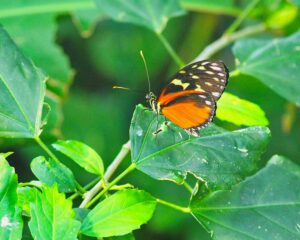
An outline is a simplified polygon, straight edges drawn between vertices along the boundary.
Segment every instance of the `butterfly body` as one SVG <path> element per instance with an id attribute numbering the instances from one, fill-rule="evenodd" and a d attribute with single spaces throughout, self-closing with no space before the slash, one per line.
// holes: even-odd
<path id="1" fill-rule="evenodd" d="M 223 62 L 219 61 L 214 61 L 206 60 L 193 63 L 179 70 L 171 79 L 168 85 L 163 90 L 157 100 L 153 93 L 149 93 L 146 97 L 149 102 L 151 107 L 155 112 L 163 114 L 164 116 L 175 124 L 184 129 L 190 134 L 195 136 L 199 136 L 199 130 L 212 121 L 216 111 L 216 102 L 221 96 L 227 84 L 229 75 L 228 70 Z"/>

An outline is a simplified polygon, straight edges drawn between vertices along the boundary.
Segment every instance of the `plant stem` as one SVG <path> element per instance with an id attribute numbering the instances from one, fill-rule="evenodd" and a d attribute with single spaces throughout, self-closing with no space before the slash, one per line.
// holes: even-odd
<path id="1" fill-rule="evenodd" d="M 82 188 L 85 190 L 85 191 L 98 182 L 101 178 L 99 177 L 97 178 L 96 178 L 89 183 Z M 76 192 L 69 197 L 67 198 L 70 199 L 72 200 L 81 195 L 80 192 L 76 191 L 78 192 Z"/>
<path id="2" fill-rule="evenodd" d="M 193 193 L 193 188 L 185 181 L 184 180 L 183 185 L 190 193 Z"/>
<path id="3" fill-rule="evenodd" d="M 156 198 L 156 201 L 161 204 L 169 207 L 175 209 L 184 213 L 190 213 L 191 211 L 191 209 L 187 207 L 182 207 L 177 205 L 163 200 L 158 198 Z"/>
<path id="4" fill-rule="evenodd" d="M 87 208 L 94 204 L 97 200 L 101 198 L 109 189 L 117 183 L 129 173 L 135 169 L 136 167 L 137 166 L 133 163 L 119 175 L 115 178 L 112 182 L 108 183 L 107 187 L 105 188 L 98 194 L 89 202 L 83 207 L 85 207 Z"/>
<path id="5" fill-rule="evenodd" d="M 107 169 L 104 175 L 105 182 L 106 181 L 108 181 L 117 168 L 130 151 L 130 141 L 129 141 L 123 145 L 120 151 L 113 161 Z M 103 186 L 103 180 L 101 179 L 94 187 L 84 194 L 84 199 L 82 202 L 79 207 L 81 208 L 85 207 L 88 202 L 98 193 Z"/>
<path id="6" fill-rule="evenodd" d="M 185 63 L 183 61 L 177 54 L 167 40 L 161 33 L 156 33 L 156 34 L 158 38 L 162 43 L 170 55 L 180 68 L 184 67 L 185 65 Z"/>
<path id="7" fill-rule="evenodd" d="M 228 35 L 224 35 L 206 47 L 192 62 L 194 62 L 204 60 L 209 58 L 222 49 L 229 45 L 236 40 L 249 36 L 263 32 L 268 28 L 263 24 L 259 24 L 257 25 L 251 26 L 243 29 L 234 33 Z"/>
<path id="8" fill-rule="evenodd" d="M 225 32 L 224 35 L 227 35 L 233 33 L 241 24 L 251 12 L 254 8 L 260 1 L 261 0 L 252 0 L 243 11 L 236 19 L 231 25 Z"/>
<path id="9" fill-rule="evenodd" d="M 35 140 L 42 149 L 54 160 L 58 162 L 60 162 L 56 156 L 54 154 L 47 146 L 39 137 L 36 137 L 34 138 Z"/>

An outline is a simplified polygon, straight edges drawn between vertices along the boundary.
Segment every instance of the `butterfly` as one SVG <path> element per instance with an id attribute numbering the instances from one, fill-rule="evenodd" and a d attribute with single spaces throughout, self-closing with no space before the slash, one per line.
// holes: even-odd
<path id="1" fill-rule="evenodd" d="M 145 96 L 153 110 L 158 114 L 162 114 L 176 125 L 182 128 L 189 134 L 195 136 L 199 136 L 199 130 L 207 126 L 213 119 L 215 115 L 217 106 L 216 103 L 223 93 L 228 81 L 229 75 L 228 69 L 222 61 L 206 60 L 192 63 L 179 70 L 171 79 L 170 81 L 162 91 L 158 98 L 151 92 Z"/>

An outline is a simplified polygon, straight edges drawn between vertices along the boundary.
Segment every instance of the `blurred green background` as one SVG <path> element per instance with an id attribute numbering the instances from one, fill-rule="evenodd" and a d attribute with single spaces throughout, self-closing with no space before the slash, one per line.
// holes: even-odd
<path id="1" fill-rule="evenodd" d="M 51 78 L 48 83 L 48 98 L 53 108 L 61 112 L 51 116 L 50 123 L 42 136 L 49 144 L 57 138 L 80 140 L 94 148 L 102 157 L 107 167 L 128 139 L 130 122 L 135 105 L 139 103 L 146 104 L 145 98 L 148 88 L 144 66 L 138 51 L 143 50 L 148 66 L 152 90 L 158 95 L 168 79 L 178 68 L 154 33 L 143 27 L 113 21 L 102 15 L 100 10 L 93 9 L 89 11 L 77 11 L 46 14 L 42 16 L 38 14 L 18 17 L 0 17 L 0 21 L 27 55 L 49 74 Z M 240 0 L 237 4 L 232 1 L 217 2 L 210 4 L 206 0 L 207 8 L 197 8 L 192 4 L 198 1 L 183 1 L 188 14 L 170 20 L 163 34 L 181 57 L 187 62 L 192 60 L 211 42 L 221 36 L 247 2 Z M 300 119 L 299 109 L 279 96 L 253 77 L 241 76 L 230 80 L 226 91 L 257 104 L 265 111 L 270 123 L 272 138 L 264 157 L 265 161 L 275 154 L 280 154 L 300 163 L 299 151 Z M 209 234 L 192 218 L 160 205 L 150 222 L 134 233 L 137 239 L 210 239 Z M 187 204 L 188 194 L 183 187 L 172 183 L 154 180 L 142 173 L 135 171 L 124 180 L 161 198 L 183 205 Z M 43 153 L 32 141 L 1 140 L 3 151 L 13 151 L 17 153 L 9 161 L 15 167 L 21 182 L 32 180 L 34 178 L 28 165 L 33 157 Z M 244 25 L 268 20 L 275 13 L 286 11 L 285 8 L 292 5 L 285 1 L 262 1 L 251 18 Z M 299 28 L 299 13 L 296 9 L 295 17 L 282 28 L 275 29 L 262 35 L 282 36 L 292 33 Z M 73 170 L 80 183 L 86 184 L 94 177 L 87 174 L 65 158 L 65 163 Z M 234 61 L 230 46 L 213 58 L 221 59 L 228 65 L 229 69 L 234 70 Z M 216 119 L 217 124 L 228 129 L 237 129 L 234 125 Z M 130 88 L 130 91 L 114 90 L 114 84 Z M 119 169 L 124 169 L 130 162 L 129 156 Z M 47 58 L 39 59 L 39 51 L 47 53 Z M 286 16 L 279 19 L 279 23 L 285 20 Z M 34 48 L 29 44 L 34 41 Z M 11 147 L 12 142 L 16 148 Z"/>

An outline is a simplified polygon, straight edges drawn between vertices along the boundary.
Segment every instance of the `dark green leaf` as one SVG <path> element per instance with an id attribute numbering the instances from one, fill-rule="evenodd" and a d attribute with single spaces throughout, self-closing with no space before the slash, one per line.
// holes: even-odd
<path id="1" fill-rule="evenodd" d="M 227 239 L 234 240 L 254 239 L 259 240 L 274 239 L 291 240 L 300 239 L 300 225 L 299 221 L 300 205 L 300 184 L 300 168 L 286 158 L 278 156 L 274 156 L 268 163 L 266 167 L 253 176 L 233 187 L 231 191 L 220 191 L 214 192 L 203 198 L 196 197 L 192 200 L 191 207 L 194 217 L 201 223 L 212 233 L 214 239 L 223 240 Z"/>
<path id="2" fill-rule="evenodd" d="M 14 240 L 21 239 L 22 235 L 23 222 L 21 216 L 21 210 L 18 205 L 17 194 L 17 176 L 15 173 L 14 168 L 10 167 L 4 156 L 0 154 L 0 239 L 10 240 Z"/>
<path id="3" fill-rule="evenodd" d="M 44 186 L 42 193 L 38 192 L 35 202 L 31 203 L 30 208 L 31 215 L 31 219 L 29 222 L 29 227 L 32 235 L 35 239 L 52 240 L 56 239 L 57 240 L 65 239 L 63 240 L 73 240 L 77 239 L 77 235 L 80 228 L 80 223 L 75 218 L 75 213 L 72 208 L 72 201 L 66 199 L 64 194 L 59 193 L 56 186 L 50 187 Z"/>
<path id="4" fill-rule="evenodd" d="M 28 216 L 30 216 L 30 203 L 35 201 L 37 192 L 37 189 L 32 187 L 20 187 L 17 189 L 18 199 L 18 203 L 21 208 L 22 208 L 23 212 L 23 214 L 25 214 Z"/>
<path id="5" fill-rule="evenodd" d="M 260 80 L 270 88 L 283 97 L 295 103 L 300 106 L 300 86 L 299 82 L 300 74 L 299 70 L 300 66 L 300 32 L 298 32 L 286 38 L 270 39 L 271 40 L 256 39 L 247 39 L 238 41 L 234 46 L 233 50 L 238 62 L 237 66 L 237 70 L 244 74 L 250 75 Z"/>
<path id="6" fill-rule="evenodd" d="M 265 115 L 264 111 L 257 105 L 253 103 L 228 93 L 224 93 L 219 101 L 218 100 L 217 106 L 218 106 L 216 115 L 219 119 L 227 121 L 233 123 L 237 125 L 254 126 L 258 125 L 265 126 L 269 124 L 268 120 Z"/>
<path id="7" fill-rule="evenodd" d="M 0 106 L 0 137 L 8 137 L 33 138 L 39 135 L 41 131 L 41 119 L 42 109 L 45 92 L 45 77 L 40 70 L 35 67 L 32 62 L 25 58 L 8 35 L 4 29 L 0 26 L 0 87 L 1 91 Z"/>
<path id="8" fill-rule="evenodd" d="M 84 221 L 81 228 L 81 232 L 86 235 L 90 236 L 99 237 L 103 237 L 116 236 L 123 235 L 129 233 L 133 230 L 137 229 L 143 224 L 147 222 L 152 216 L 156 206 L 156 200 L 149 194 L 143 191 L 132 189 L 128 190 L 122 190 L 107 198 L 103 201 L 98 204 L 88 215 Z"/>
<path id="9" fill-rule="evenodd" d="M 213 126 L 203 129 L 200 134 L 199 138 L 189 136 L 181 129 L 171 124 L 162 128 L 162 131 L 158 135 L 153 134 L 157 129 L 156 113 L 145 109 L 140 104 L 136 109 L 132 121 L 130 131 L 130 137 L 132 149 L 132 160 L 136 165 L 138 169 L 156 179 L 171 180 L 180 183 L 184 180 L 188 172 L 193 174 L 196 177 L 205 180 L 211 188 L 217 188 L 223 186 L 229 186 L 241 180 L 252 173 L 256 170 L 256 164 L 264 150 L 269 139 L 270 135 L 269 129 L 264 127 L 252 127 L 232 132 L 227 132 Z M 164 116 L 159 116 L 159 126 L 164 125 Z"/>
<path id="10" fill-rule="evenodd" d="M 78 141 L 71 140 L 65 141 L 60 140 L 55 143 L 51 145 L 58 151 L 64 154 L 70 158 L 75 162 L 82 167 L 87 171 L 101 176 L 103 175 L 104 169 L 103 162 L 101 158 L 97 153 L 97 152 L 90 147 L 85 144 Z"/>
<path id="11" fill-rule="evenodd" d="M 127 22 L 132 23 L 137 25 L 141 25 L 146 27 L 157 33 L 161 33 L 164 29 L 168 21 L 172 17 L 180 16 L 185 13 L 183 9 L 179 6 L 178 0 L 163 0 L 165 1 L 157 0 L 125 0 L 127 1 L 119 0 L 112 1 L 108 0 L 96 0 L 99 7 L 106 15 L 117 21 L 123 22 Z"/>
<path id="12" fill-rule="evenodd" d="M 68 168 L 63 164 L 55 160 L 51 159 L 51 158 L 47 161 L 45 157 L 41 156 L 40 156 L 33 159 L 30 166 L 32 171 L 37 178 L 42 182 L 47 184 L 51 186 L 56 183 L 57 183 L 59 191 L 62 192 L 74 192 L 76 189 L 76 181 L 73 174 L 69 168 Z"/>

